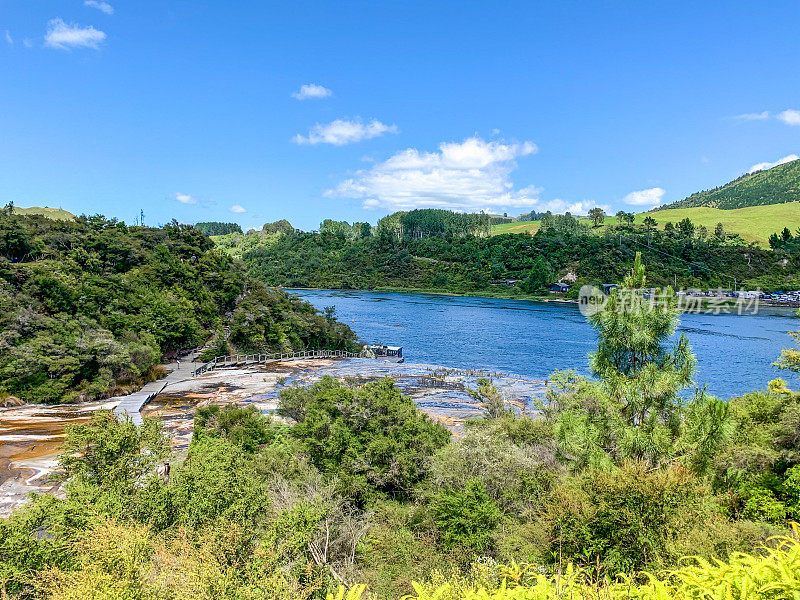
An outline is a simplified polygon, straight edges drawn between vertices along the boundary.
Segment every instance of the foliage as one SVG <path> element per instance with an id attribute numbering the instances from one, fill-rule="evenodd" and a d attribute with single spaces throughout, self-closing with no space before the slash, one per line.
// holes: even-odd
<path id="1" fill-rule="evenodd" d="M 198 442 L 207 437 L 226 439 L 247 452 L 255 452 L 260 446 L 273 442 L 281 433 L 281 428 L 273 425 L 269 419 L 263 417 L 255 406 L 240 407 L 233 405 L 228 405 L 222 408 L 217 405 L 198 408 L 195 414 L 192 442 Z"/>
<path id="2" fill-rule="evenodd" d="M 0 394 L 11 394 L 26 401 L 54 403 L 89 399 L 127 393 L 153 377 L 153 369 L 163 357 L 202 344 L 214 330 L 220 330 L 225 314 L 241 315 L 243 309 L 259 316 L 254 326 L 239 317 L 234 328 L 241 350 L 303 349 L 329 343 L 335 347 L 350 347 L 355 335 L 343 325 L 331 323 L 316 313 L 310 305 L 248 279 L 241 265 L 213 248 L 213 242 L 198 229 L 173 222 L 162 228 L 134 227 L 101 216 L 81 217 L 69 222 L 37 217 L 3 213 L 0 221 Z M 247 336 L 250 332 L 255 335 L 252 349 Z"/>
<path id="3" fill-rule="evenodd" d="M 602 224 L 605 218 L 605 214 L 603 210 L 598 207 L 594 207 L 589 211 L 588 216 L 592 221 L 595 228 Z"/>
<path id="4" fill-rule="evenodd" d="M 357 349 L 355 334 L 347 326 L 321 314 L 307 302 L 278 290 L 256 285 L 249 289 L 248 295 L 239 301 L 232 314 L 229 341 L 242 350 L 256 352 L 288 352 L 305 349 L 338 349 L 352 351 Z"/>
<path id="5" fill-rule="evenodd" d="M 507 410 L 505 405 L 505 401 L 502 395 L 489 378 L 477 378 L 478 387 L 475 389 L 469 389 L 468 392 L 474 399 L 478 401 L 486 412 L 487 417 L 494 419 L 501 417 L 506 414 Z"/>
<path id="6" fill-rule="evenodd" d="M 437 573 L 427 583 L 414 583 L 415 594 L 407 600 L 552 600 L 567 598 L 592 600 L 598 598 L 618 599 L 665 600 L 736 598 L 753 598 L 779 600 L 793 600 L 800 591 L 800 545 L 798 541 L 798 531 L 795 526 L 793 537 L 778 537 L 755 553 L 734 553 L 727 560 L 710 562 L 696 557 L 687 558 L 682 567 L 657 574 L 647 572 L 638 577 L 634 575 L 622 576 L 616 579 L 598 580 L 592 570 L 569 565 L 555 574 L 543 574 L 533 565 L 477 565 L 468 576 L 445 578 Z M 355 588 L 352 593 L 357 599 L 363 590 Z"/>
<path id="7" fill-rule="evenodd" d="M 201 231 L 208 236 L 224 235 L 232 233 L 243 233 L 241 227 L 236 223 L 214 222 L 199 222 L 194 225 L 195 228 Z"/>
<path id="8" fill-rule="evenodd" d="M 769 204 L 779 204 L 797 201 L 797 190 L 800 183 L 800 161 L 795 160 L 769 169 L 746 174 L 722 186 L 693 194 L 683 200 L 661 207 L 667 209 L 673 208 L 708 207 L 723 209 L 732 209 Z"/>
<path id="9" fill-rule="evenodd" d="M 472 552 L 480 553 L 487 549 L 490 543 L 490 534 L 500 521 L 500 512 L 496 504 L 488 495 L 482 481 L 475 479 L 470 479 L 461 490 L 441 492 L 433 501 L 433 508 L 436 523 L 442 534 L 442 542 L 446 548 L 457 547 Z"/>
<path id="10" fill-rule="evenodd" d="M 448 431 L 419 412 L 411 399 L 404 397 L 389 378 L 357 387 L 349 387 L 325 376 L 321 381 L 307 388 L 293 388 L 281 391 L 277 413 L 294 419 L 296 423 L 291 429 L 291 434 L 302 446 L 312 462 L 322 473 L 338 475 L 343 493 L 362 502 L 369 499 L 376 493 L 408 498 L 414 485 L 427 475 L 427 459 L 450 439 Z"/>
<path id="11" fill-rule="evenodd" d="M 701 483 L 683 468 L 651 470 L 648 465 L 641 463 L 626 463 L 622 468 L 609 471 L 588 470 L 572 479 L 564 479 L 550 494 L 542 520 L 548 530 L 550 552 L 589 564 L 600 564 L 611 573 L 626 572 L 674 564 L 684 551 L 692 549 L 680 547 L 680 541 L 694 529 L 705 526 L 708 521 L 707 508 L 711 508 L 711 496 Z"/>
<path id="12" fill-rule="evenodd" d="M 566 276 L 575 277 L 575 292 L 585 283 L 598 284 L 620 281 L 633 264 L 637 252 L 641 252 L 650 274 L 649 281 L 653 286 L 665 286 L 677 280 L 679 287 L 730 288 L 735 284 L 768 290 L 800 288 L 800 256 L 781 250 L 774 251 L 750 247 L 739 238 L 727 234 L 723 237 L 703 235 L 699 227 L 666 231 L 638 224 L 592 229 L 571 215 L 544 214 L 536 235 L 496 235 L 489 237 L 448 228 L 437 220 L 407 222 L 404 212 L 385 217 L 368 237 L 353 233 L 301 233 L 264 235 L 260 232 L 215 238 L 220 250 L 245 262 L 250 275 L 269 285 L 350 289 L 398 288 L 514 296 L 529 293 L 541 293 L 549 284 Z M 520 282 L 513 287 L 501 282 L 510 279 Z M 712 225 L 721 219 L 714 215 Z"/>
<path id="13" fill-rule="evenodd" d="M 557 478 L 558 469 L 552 447 L 546 444 L 517 441 L 505 431 L 502 423 L 495 421 L 489 423 L 477 422 L 469 425 L 464 433 L 439 450 L 431 460 L 431 487 L 435 490 L 459 490 L 464 486 L 464 482 L 472 480 L 480 481 L 490 498 L 505 510 L 519 514 L 523 514 L 540 506 L 553 480 Z M 518 421 L 512 416 L 503 420 Z"/>
<path id="14" fill-rule="evenodd" d="M 118 420 L 111 411 L 101 410 L 95 412 L 87 424 L 66 425 L 66 438 L 59 461 L 62 468 L 71 485 L 89 485 L 98 487 L 121 486 L 130 490 L 144 479 L 155 473 L 155 466 L 169 454 L 169 443 L 157 421 L 148 419 L 138 428 L 130 419 Z"/>

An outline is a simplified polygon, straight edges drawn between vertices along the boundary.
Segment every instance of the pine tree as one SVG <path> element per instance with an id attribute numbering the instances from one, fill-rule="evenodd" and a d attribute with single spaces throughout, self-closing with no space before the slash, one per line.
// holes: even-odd
<path id="1" fill-rule="evenodd" d="M 603 310 L 591 316 L 590 321 L 598 335 L 598 350 L 590 355 L 590 369 L 600 380 L 604 393 L 601 401 L 604 418 L 613 431 L 608 433 L 615 441 L 619 457 L 643 459 L 656 463 L 671 450 L 670 446 L 680 434 L 681 426 L 680 412 L 682 403 L 678 392 L 691 384 L 696 362 L 687 339 L 682 335 L 674 345 L 668 343 L 678 324 L 678 309 L 676 296 L 670 287 L 658 296 L 648 299 L 642 294 L 647 280 L 640 252 L 636 254 L 633 268 L 620 287 L 613 291 Z"/>

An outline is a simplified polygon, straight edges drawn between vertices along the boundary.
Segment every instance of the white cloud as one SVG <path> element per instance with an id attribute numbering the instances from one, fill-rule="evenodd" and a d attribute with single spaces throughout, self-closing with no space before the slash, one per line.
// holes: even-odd
<path id="1" fill-rule="evenodd" d="M 197 203 L 197 199 L 190 194 L 176 193 L 174 195 L 175 200 L 183 204 L 187 204 L 192 205 Z"/>
<path id="2" fill-rule="evenodd" d="M 33 46 L 33 42 L 31 39 L 27 38 L 26 38 L 24 39 L 23 40 L 23 45 L 27 48 L 32 48 Z"/>
<path id="3" fill-rule="evenodd" d="M 6 42 L 10 45 L 14 45 L 14 41 L 10 34 L 11 33 L 7 30 L 5 30 L 5 38 Z"/>
<path id="4" fill-rule="evenodd" d="M 598 205 L 595 201 L 587 200 L 574 202 L 561 199 L 555 199 L 550 201 L 545 202 L 537 207 L 537 211 L 542 212 L 550 211 L 557 214 L 563 214 L 568 212 L 574 215 L 587 215 L 590 209 L 598 206 L 603 209 L 606 213 L 610 213 L 610 207 L 607 205 Z"/>
<path id="5" fill-rule="evenodd" d="M 246 209 L 240 205 L 232 205 L 229 210 L 234 213 L 240 214 L 246 212 Z"/>
<path id="6" fill-rule="evenodd" d="M 625 196 L 622 200 L 624 203 L 635 206 L 654 206 L 660 204 L 665 193 L 665 190 L 659 187 L 649 189 L 631 192 Z"/>
<path id="7" fill-rule="evenodd" d="M 308 136 L 297 135 L 293 138 L 293 142 L 300 145 L 308 144 L 313 145 L 324 143 L 340 146 L 378 137 L 386 133 L 396 134 L 400 132 L 396 125 L 387 125 L 375 119 L 365 124 L 358 119 L 351 121 L 338 119 L 328 124 L 317 124 L 309 130 Z"/>
<path id="8" fill-rule="evenodd" d="M 332 95 L 332 90 L 320 85 L 314 84 L 305 84 L 307 85 L 302 85 L 298 91 L 291 94 L 291 95 L 298 100 L 327 98 Z"/>
<path id="9" fill-rule="evenodd" d="M 95 0 L 85 0 L 84 5 L 88 7 L 94 8 L 108 15 L 114 15 L 114 8 L 109 4 L 107 2 Z"/>
<path id="10" fill-rule="evenodd" d="M 107 37 L 105 33 L 90 26 L 83 27 L 76 24 L 68 24 L 58 17 L 49 21 L 48 28 L 45 38 L 45 46 L 58 49 L 69 49 L 75 47 L 83 47 L 87 48 L 98 49 L 100 43 L 104 41 Z"/>
<path id="11" fill-rule="evenodd" d="M 536 205 L 541 190 L 533 186 L 516 189 L 510 179 L 510 175 L 517 165 L 514 159 L 536 153 L 537 147 L 531 142 L 513 143 L 487 142 L 476 136 L 459 143 L 440 143 L 438 152 L 422 152 L 413 148 L 400 151 L 385 161 L 366 169 L 357 171 L 353 177 L 324 192 L 326 197 L 361 199 L 365 208 L 384 208 L 392 210 L 408 210 L 418 208 L 442 208 L 460 211 L 495 210 L 502 208 L 530 207 Z"/>
<path id="12" fill-rule="evenodd" d="M 747 113 L 734 116 L 733 119 L 741 121 L 747 121 L 764 120 L 768 119 L 770 115 L 769 111 L 765 111 L 758 113 Z"/>
<path id="13" fill-rule="evenodd" d="M 800 125 L 800 110 L 787 109 L 778 114 L 777 118 L 787 124 L 795 126 Z"/>
<path id="14" fill-rule="evenodd" d="M 791 154 L 772 162 L 764 162 L 753 165 L 748 171 L 748 173 L 753 173 L 759 171 L 770 169 L 776 166 L 780 165 L 800 159 L 800 157 L 796 154 Z"/>

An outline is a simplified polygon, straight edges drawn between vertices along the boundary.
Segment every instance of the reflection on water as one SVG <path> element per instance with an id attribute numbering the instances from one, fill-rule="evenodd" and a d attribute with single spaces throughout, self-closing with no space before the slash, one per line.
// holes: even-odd
<path id="1" fill-rule="evenodd" d="M 408 361 L 443 365 L 456 368 L 481 368 L 543 379 L 555 370 L 570 368 L 587 375 L 587 354 L 596 348 L 595 334 L 574 304 L 379 292 L 293 290 L 317 307 L 336 306 L 338 318 L 352 328 L 365 341 L 402 345 Z M 710 392 L 725 398 L 765 386 L 768 381 L 779 376 L 792 380 L 793 376 L 772 366 L 781 349 L 792 344 L 786 332 L 800 328 L 800 323 L 791 310 L 764 308 L 756 316 L 683 314 L 678 334 L 686 334 L 698 359 L 697 384 L 707 384 Z"/>

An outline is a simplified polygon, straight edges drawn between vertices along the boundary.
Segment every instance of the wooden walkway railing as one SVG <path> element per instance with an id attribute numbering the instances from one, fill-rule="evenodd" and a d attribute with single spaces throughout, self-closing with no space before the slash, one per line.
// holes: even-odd
<path id="1" fill-rule="evenodd" d="M 195 377 L 212 370 L 224 368 L 231 368 L 249 365 L 269 363 L 295 359 L 351 358 L 359 358 L 360 354 L 338 350 L 309 350 L 291 353 L 251 354 L 240 354 L 219 356 L 195 369 L 192 373 Z"/>

